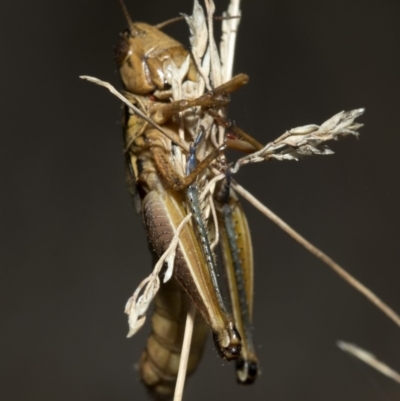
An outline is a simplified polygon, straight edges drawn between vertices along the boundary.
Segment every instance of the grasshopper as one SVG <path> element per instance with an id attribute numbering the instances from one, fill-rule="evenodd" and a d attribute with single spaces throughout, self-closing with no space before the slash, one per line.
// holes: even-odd
<path id="1" fill-rule="evenodd" d="M 224 359 L 237 361 L 237 378 L 240 383 L 252 383 L 257 375 L 257 360 L 252 342 L 251 327 L 253 277 L 253 262 L 250 233 L 245 215 L 226 178 L 223 184 L 212 186 L 205 199 L 201 199 L 201 192 L 215 177 L 228 171 L 223 151 L 225 144 L 224 132 L 229 123 L 225 118 L 224 107 L 229 103 L 229 94 L 247 82 L 248 77 L 242 74 L 207 91 L 204 90 L 204 80 L 191 55 L 183 46 L 156 27 L 142 23 L 133 23 L 123 5 L 129 28 L 123 32 L 115 49 L 115 57 L 127 99 L 149 118 L 170 134 L 169 138 L 126 107 L 124 121 L 124 140 L 126 152 L 126 170 L 127 184 L 136 210 L 142 213 L 150 242 L 158 258 L 166 251 L 181 222 L 188 213 L 192 213 L 192 221 L 181 230 L 173 268 L 175 277 L 161 287 L 156 297 L 152 323 L 152 332 L 140 362 L 140 375 L 145 384 L 158 395 L 168 395 L 172 393 L 179 364 L 180 348 L 182 343 L 184 318 L 187 314 L 190 302 L 194 303 L 200 313 L 196 319 L 195 332 L 189 361 L 188 374 L 194 370 L 199 361 L 209 325 L 212 331 L 217 350 Z M 211 242 L 211 233 L 217 236 L 228 283 L 231 307 L 228 307 L 220 288 L 219 277 L 221 267 L 217 265 Z M 183 68 L 182 87 L 191 85 L 197 96 L 174 99 L 173 79 L 167 74 Z M 234 135 L 229 141 L 239 148 L 262 149 L 261 144 L 255 148 L 242 133 L 241 140 Z M 222 141 L 215 138 L 218 131 L 222 132 Z M 211 208 L 215 218 L 210 218 Z"/>
<path id="2" fill-rule="evenodd" d="M 139 368 L 141 379 L 156 397 L 169 397 L 173 393 L 178 372 L 185 318 L 193 304 L 199 312 L 194 320 L 194 332 L 186 374 L 192 373 L 199 363 L 209 328 L 212 332 L 216 348 L 222 358 L 236 361 L 236 377 L 240 384 L 254 383 L 259 371 L 252 335 L 253 289 L 253 258 L 250 232 L 247 220 L 236 194 L 239 193 L 296 240 L 344 277 L 343 269 L 298 234 L 234 181 L 232 177 L 244 164 L 275 160 L 296 160 L 301 157 L 316 154 L 325 155 L 333 153 L 324 142 L 350 135 L 357 136 L 362 124 L 353 122 L 365 109 L 338 113 L 320 126 L 314 124 L 291 129 L 265 146 L 226 119 L 226 110 L 231 94 L 248 82 L 247 74 L 232 75 L 233 50 L 238 24 L 238 1 L 231 1 L 226 20 L 219 54 L 213 38 L 213 15 L 215 7 L 212 0 L 206 0 L 207 18 L 198 2 L 194 1 L 193 16 L 184 16 L 191 31 L 191 53 L 178 42 L 161 31 L 162 24 L 154 26 L 143 23 L 133 23 L 124 3 L 120 0 L 128 24 L 115 48 L 115 57 L 124 89 L 123 96 L 108 84 L 91 77 L 84 78 L 106 87 L 126 104 L 123 120 L 127 185 L 136 211 L 142 214 L 156 264 L 152 274 L 142 282 L 126 305 L 130 328 L 129 337 L 143 325 L 146 311 L 151 300 L 155 297 L 155 306 L 152 318 L 152 331 L 140 361 Z M 233 165 L 229 164 L 224 153 L 226 147 L 246 153 Z M 352 285 L 367 296 L 367 291 L 353 278 Z M 223 293 L 221 286 L 222 277 L 226 279 L 227 294 Z"/>

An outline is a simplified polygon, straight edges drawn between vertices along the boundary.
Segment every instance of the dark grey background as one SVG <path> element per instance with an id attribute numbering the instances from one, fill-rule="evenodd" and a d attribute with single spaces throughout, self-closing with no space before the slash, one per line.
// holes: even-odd
<path id="1" fill-rule="evenodd" d="M 128 340 L 124 304 L 142 278 L 149 272 L 151 263 L 140 218 L 134 214 L 124 184 L 119 102 L 103 89 L 77 79 L 80 74 L 93 75 L 119 85 L 112 55 L 113 44 L 126 24 L 116 1 L 44 1 L 36 2 L 10 1 L 3 5 L 1 29 L 2 191 L 2 326 L 3 400 L 77 400 L 145 400 L 147 396 L 134 371 L 150 327 L 146 326 L 138 337 Z M 400 49 L 399 1 L 243 1 L 243 17 L 239 34 L 235 71 L 250 74 L 250 85 L 234 95 L 229 116 L 265 144 L 290 128 L 310 123 L 320 123 L 342 109 L 367 107 L 359 142 L 351 138 L 332 145 L 337 155 L 290 162 L 253 165 L 240 172 L 239 181 L 307 238 L 329 254 L 400 312 L 399 279 L 400 132 L 399 127 Z M 255 338 L 263 372 L 254 386 L 244 388 L 235 384 L 233 366 L 220 360 L 210 340 L 202 364 L 187 386 L 186 399 L 342 400 L 400 400 L 400 387 L 336 349 L 335 340 L 344 339 L 369 349 L 395 368 L 400 369 L 400 330 L 367 301 L 245 203 L 254 239 L 256 271 L 255 298 Z M 133 19 L 156 23 L 192 9 L 191 1 L 146 1 L 127 1 Z M 167 30 L 181 39 L 187 38 L 187 29 L 183 22 Z M 227 1 L 218 2 L 219 13 Z"/>

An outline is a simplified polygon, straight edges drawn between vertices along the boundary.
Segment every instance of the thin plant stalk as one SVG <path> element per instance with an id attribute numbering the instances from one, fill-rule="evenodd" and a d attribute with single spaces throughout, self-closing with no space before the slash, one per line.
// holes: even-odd
<path id="1" fill-rule="evenodd" d="M 391 368 L 385 363 L 377 359 L 376 356 L 354 344 L 349 343 L 342 341 L 338 341 L 337 346 L 343 351 L 357 358 L 367 364 L 381 373 L 386 376 L 392 379 L 400 384 L 400 374 Z"/>
<path id="2" fill-rule="evenodd" d="M 180 401 L 182 400 L 185 382 L 188 362 L 193 331 L 195 317 L 196 315 L 196 307 L 192 302 L 190 309 L 187 315 L 185 327 L 184 337 L 181 351 L 181 355 L 176 385 L 174 395 L 173 401 Z"/>
<path id="3" fill-rule="evenodd" d="M 400 327 L 400 316 L 368 288 L 355 278 L 331 258 L 322 251 L 312 244 L 291 227 L 279 217 L 241 186 L 236 183 L 232 184 L 236 191 L 240 194 L 269 219 L 312 254 L 321 260 L 350 285 L 362 294 L 396 324 Z"/>

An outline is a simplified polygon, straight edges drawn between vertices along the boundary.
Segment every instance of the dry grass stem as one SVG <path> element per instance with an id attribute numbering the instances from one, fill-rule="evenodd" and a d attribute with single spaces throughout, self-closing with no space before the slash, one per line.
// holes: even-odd
<path id="1" fill-rule="evenodd" d="M 142 118 L 152 126 L 158 130 L 164 135 L 172 141 L 177 144 L 185 150 L 189 152 L 189 145 L 185 142 L 180 139 L 178 135 L 174 134 L 173 132 L 164 130 L 161 126 L 156 123 L 139 109 L 135 106 L 113 86 L 109 83 L 94 77 L 82 75 L 79 78 L 83 79 L 98 85 L 104 87 L 110 91 L 113 95 L 120 99 L 123 103 L 127 105 L 129 109 Z"/>
<path id="2" fill-rule="evenodd" d="M 222 36 L 220 45 L 220 49 L 222 68 L 222 74 L 226 81 L 232 77 L 236 41 L 238 28 L 239 26 L 241 14 L 240 5 L 240 0 L 232 0 L 229 5 L 227 11 L 223 13 L 223 17 L 227 18 L 223 20 L 222 25 Z M 229 18 L 230 17 L 238 17 L 236 18 Z"/>
<path id="3" fill-rule="evenodd" d="M 190 349 L 196 312 L 196 306 L 192 303 L 189 311 L 187 315 L 185 327 L 184 337 L 181 351 L 181 355 L 176 385 L 174 395 L 173 401 L 181 401 L 183 396 L 183 392 L 185 383 L 188 361 L 190 353 Z"/>
<path id="4" fill-rule="evenodd" d="M 371 353 L 361 348 L 354 344 L 349 343 L 342 341 L 338 341 L 337 344 L 340 349 L 359 359 L 365 363 L 369 365 L 384 375 L 392 379 L 400 384 L 400 374 L 391 368 L 383 362 L 379 360 Z"/>
<path id="5" fill-rule="evenodd" d="M 391 319 L 394 323 L 400 327 L 400 316 L 377 296 L 372 291 L 351 275 L 326 254 L 312 244 L 292 228 L 245 189 L 236 183 L 233 186 L 235 190 L 239 193 L 263 214 L 277 225 L 291 237 L 316 257 L 320 259 L 349 284 L 363 295 L 379 309 Z"/>

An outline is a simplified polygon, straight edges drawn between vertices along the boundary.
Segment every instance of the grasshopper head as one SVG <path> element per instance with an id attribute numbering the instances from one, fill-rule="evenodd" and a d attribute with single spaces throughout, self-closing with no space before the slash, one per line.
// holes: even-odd
<path id="1" fill-rule="evenodd" d="M 114 50 L 114 54 L 117 65 L 119 69 L 120 75 L 126 90 L 134 94 L 143 95 L 149 94 L 156 90 L 165 90 L 169 88 L 166 77 L 166 72 L 172 61 L 179 68 L 185 60 L 189 53 L 181 44 L 170 37 L 157 28 L 151 25 L 143 23 L 132 23 L 127 30 L 121 33 L 120 38 Z M 186 78 L 192 80 L 196 80 L 197 74 L 192 61 Z"/>

